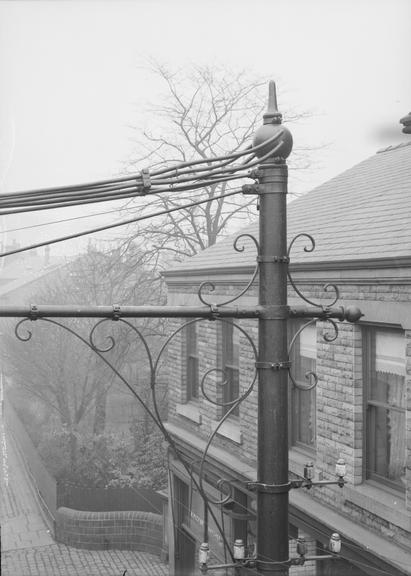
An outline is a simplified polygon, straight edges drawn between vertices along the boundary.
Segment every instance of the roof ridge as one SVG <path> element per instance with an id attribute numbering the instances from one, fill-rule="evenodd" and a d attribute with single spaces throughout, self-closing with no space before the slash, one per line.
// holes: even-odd
<path id="1" fill-rule="evenodd" d="M 389 151 L 394 150 L 408 146 L 410 146 L 411 144 L 411 140 L 407 142 L 403 142 L 396 145 L 391 145 L 387 147 L 379 149 L 377 152 L 377 154 L 382 153 Z"/>

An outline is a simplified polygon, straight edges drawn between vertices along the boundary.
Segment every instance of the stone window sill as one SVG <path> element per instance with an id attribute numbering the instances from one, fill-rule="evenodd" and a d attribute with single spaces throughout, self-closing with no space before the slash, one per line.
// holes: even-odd
<path id="1" fill-rule="evenodd" d="M 176 413 L 181 416 L 199 425 L 200 425 L 202 421 L 200 411 L 196 405 L 192 403 L 188 403 L 184 404 L 176 404 Z"/>
<path id="2" fill-rule="evenodd" d="M 411 531 L 411 518 L 405 507 L 405 495 L 400 493 L 396 494 L 391 490 L 367 482 L 356 486 L 346 485 L 344 488 L 346 500 L 370 512 L 407 531 Z"/>
<path id="3" fill-rule="evenodd" d="M 305 463 L 306 464 L 311 461 L 315 463 L 316 455 L 314 450 L 303 450 L 300 448 L 296 448 L 294 447 L 289 450 L 289 470 L 295 474 L 303 477 Z"/>
<path id="4" fill-rule="evenodd" d="M 239 421 L 232 419 L 227 419 L 219 428 L 217 432 L 217 436 L 223 437 L 237 444 L 242 444 L 242 435 Z M 213 422 L 212 425 L 212 432 L 218 427 L 218 422 Z"/>

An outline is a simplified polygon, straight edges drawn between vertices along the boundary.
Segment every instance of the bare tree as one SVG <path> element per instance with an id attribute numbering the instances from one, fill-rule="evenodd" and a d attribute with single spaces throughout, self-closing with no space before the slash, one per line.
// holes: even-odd
<path id="1" fill-rule="evenodd" d="M 224 155 L 230 152 L 245 149 L 250 143 L 266 107 L 268 83 L 247 73 L 206 66 L 195 66 L 175 72 L 160 63 L 151 63 L 151 72 L 161 80 L 165 90 L 160 102 L 151 105 L 148 111 L 152 128 L 145 130 L 137 139 L 136 155 L 140 160 L 130 162 L 127 169 L 134 172 L 148 166 L 152 168 Z M 215 243 L 217 239 L 229 234 L 255 217 L 255 197 L 237 195 L 173 212 L 140 225 L 136 231 L 128 229 L 125 244 L 132 239 L 137 239 L 148 257 L 156 264 L 193 255 Z M 129 202 L 126 207 L 130 211 L 139 210 L 142 214 L 171 208 L 201 199 L 212 199 L 232 189 L 239 188 L 238 184 L 222 183 L 208 186 L 193 192 L 160 194 Z M 307 116 L 306 112 L 297 113 L 290 110 L 284 114 L 286 122 L 293 122 Z M 305 151 L 301 151 L 296 167 L 304 167 L 307 161 Z"/>
<path id="2" fill-rule="evenodd" d="M 70 333 L 48 322 L 38 321 L 29 326 L 33 336 L 25 343 L 21 343 L 11 335 L 11 330 L 4 331 L 10 336 L 5 337 L 5 362 L 9 379 L 30 402 L 36 401 L 57 424 L 73 432 L 73 445 L 72 456 L 75 457 L 75 434 L 80 428 L 96 434 L 104 432 L 106 421 L 106 409 L 107 395 L 116 380 L 114 372 L 86 345 Z M 132 248 L 129 252 L 127 261 L 117 248 L 108 253 L 92 250 L 64 269 L 51 285 L 44 287 L 30 297 L 38 304 L 47 303 L 93 305 L 108 304 L 147 304 L 160 299 L 160 285 L 146 268 L 134 265 L 140 258 L 137 251 Z M 130 356 L 134 367 L 140 363 L 140 375 L 144 372 L 145 359 L 130 330 L 122 323 L 105 323 L 96 335 L 96 345 L 107 348 L 108 337 L 114 335 L 116 345 L 104 355 L 120 371 L 129 370 Z M 148 340 L 155 341 L 162 332 L 162 324 L 154 319 L 143 319 L 138 327 Z M 93 322 L 82 319 L 70 319 L 63 323 L 87 340 Z M 147 389 L 150 380 L 147 376 Z"/>

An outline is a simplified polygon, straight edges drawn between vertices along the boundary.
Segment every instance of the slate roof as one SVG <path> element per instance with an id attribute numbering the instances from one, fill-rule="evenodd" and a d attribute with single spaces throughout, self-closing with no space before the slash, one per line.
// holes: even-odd
<path id="1" fill-rule="evenodd" d="M 292 250 L 292 262 L 330 262 L 411 256 L 411 142 L 386 148 L 288 204 L 288 233 L 289 241 L 298 234 L 304 232 L 315 237 L 316 247 L 312 253 L 303 252 L 304 241 L 299 241 Z M 233 241 L 239 233 L 251 233 L 258 239 L 258 221 L 225 239 L 196 255 L 174 266 L 166 275 L 192 270 L 206 270 L 255 265 L 255 250 L 251 247 L 240 253 L 233 251 Z"/>

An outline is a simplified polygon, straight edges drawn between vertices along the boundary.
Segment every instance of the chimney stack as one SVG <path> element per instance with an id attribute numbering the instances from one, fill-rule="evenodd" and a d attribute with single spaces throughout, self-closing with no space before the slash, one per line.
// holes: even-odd
<path id="1" fill-rule="evenodd" d="M 400 123 L 404 126 L 402 130 L 403 133 L 407 134 L 411 134 L 411 111 L 409 114 L 400 119 Z"/>

